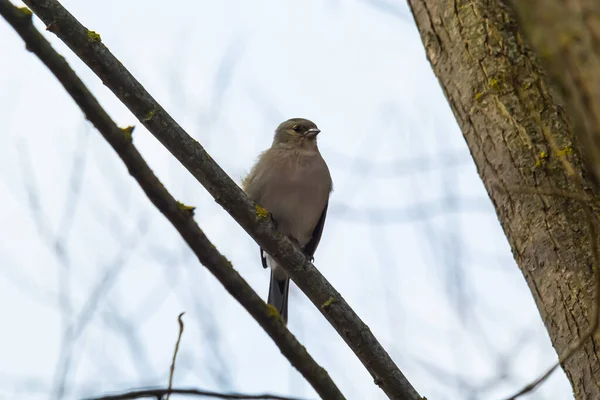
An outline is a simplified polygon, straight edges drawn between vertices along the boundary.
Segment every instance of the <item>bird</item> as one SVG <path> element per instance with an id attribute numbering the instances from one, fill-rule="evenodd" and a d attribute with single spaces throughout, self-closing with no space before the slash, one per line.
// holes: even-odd
<path id="1" fill-rule="evenodd" d="M 281 123 L 275 131 L 271 147 L 260 154 L 257 161 L 248 174 L 242 181 L 242 187 L 247 196 L 254 202 L 268 211 L 274 221 L 279 232 L 287 236 L 300 247 L 309 259 L 313 261 L 315 252 L 321 239 L 326 218 L 330 195 L 333 190 L 333 185 L 329 169 L 317 146 L 317 137 L 321 131 L 314 122 L 303 118 L 292 118 Z M 286 273 L 269 254 L 260 248 L 261 263 L 264 268 L 270 268 L 270 282 L 267 303 L 275 307 L 286 325 L 288 320 L 288 300 L 290 280 Z"/>

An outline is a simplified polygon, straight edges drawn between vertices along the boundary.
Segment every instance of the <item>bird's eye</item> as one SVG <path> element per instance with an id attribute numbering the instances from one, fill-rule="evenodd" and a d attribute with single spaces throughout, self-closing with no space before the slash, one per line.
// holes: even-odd
<path id="1" fill-rule="evenodd" d="M 300 130 L 300 126 L 298 125 L 294 125 L 292 129 L 296 132 L 299 132 Z"/>

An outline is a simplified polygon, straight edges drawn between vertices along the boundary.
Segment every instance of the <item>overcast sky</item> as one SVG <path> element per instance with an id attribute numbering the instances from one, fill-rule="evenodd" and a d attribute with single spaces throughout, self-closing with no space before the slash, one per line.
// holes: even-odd
<path id="1" fill-rule="evenodd" d="M 420 39 L 406 3 L 387 0 L 341 1 L 179 1 L 173 4 L 152 0 L 66 0 L 61 3 L 87 27 L 101 34 L 102 40 L 145 87 L 239 184 L 260 152 L 270 145 L 275 127 L 286 118 L 305 116 L 320 126 L 319 145 L 331 171 L 335 186 L 325 231 L 314 262 L 371 329 L 421 395 L 433 400 L 496 399 L 513 393 L 557 359 L 528 289 L 516 264 L 451 111 L 425 57 Z M 314 391 L 289 364 L 269 338 L 192 255 L 174 229 L 150 203 L 115 154 L 92 127 L 50 72 L 28 51 L 9 25 L 0 19 L 0 322 L 0 399 L 71 399 L 146 386 L 165 386 L 178 329 L 177 315 L 185 310 L 185 327 L 174 385 L 226 391 L 267 392 L 316 399 Z M 260 295 L 266 297 L 269 273 L 261 267 L 256 244 L 102 84 L 62 43 L 46 31 L 42 32 L 65 57 L 119 125 L 137 124 L 133 142 L 176 199 L 196 207 L 196 220 L 211 240 Z M 326 320 L 295 286 L 291 289 L 289 327 L 350 399 L 384 399 L 383 393 Z M 561 369 L 529 399 L 572 399 L 571 389 Z"/>

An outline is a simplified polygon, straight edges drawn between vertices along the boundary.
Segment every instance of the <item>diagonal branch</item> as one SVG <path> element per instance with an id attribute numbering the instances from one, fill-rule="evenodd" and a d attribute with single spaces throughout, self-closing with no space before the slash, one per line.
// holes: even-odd
<path id="1" fill-rule="evenodd" d="M 328 399 L 344 399 L 344 397 L 323 368 L 319 366 L 306 350 L 287 329 L 278 315 L 274 314 L 261 298 L 257 295 L 226 258 L 218 252 L 196 223 L 189 208 L 176 201 L 157 178 L 132 143 L 131 133 L 120 129 L 111 119 L 73 71 L 63 57 L 59 55 L 33 26 L 31 18 L 31 11 L 27 9 L 18 9 L 7 0 L 0 0 L 0 13 L 25 41 L 27 48 L 38 56 L 57 78 L 92 123 L 109 143 L 128 168 L 129 172 L 139 184 L 149 199 L 174 226 L 198 258 L 223 285 L 228 292 L 248 311 L 275 342 L 281 351 L 309 382 L 322 397 Z"/>
<path id="2" fill-rule="evenodd" d="M 390 398 L 412 400 L 420 399 L 419 395 L 369 329 L 337 291 L 290 240 L 277 232 L 271 219 L 251 202 L 234 182 L 210 156 L 198 142 L 188 135 L 152 97 L 121 63 L 103 44 L 98 34 L 85 28 L 57 0 L 23 0 L 46 25 L 48 30 L 54 33 L 90 67 L 103 82 L 129 109 L 160 142 L 175 156 L 229 214 L 242 226 L 259 245 L 275 258 L 297 285 L 317 307 L 342 337 L 371 374 L 375 381 Z"/>

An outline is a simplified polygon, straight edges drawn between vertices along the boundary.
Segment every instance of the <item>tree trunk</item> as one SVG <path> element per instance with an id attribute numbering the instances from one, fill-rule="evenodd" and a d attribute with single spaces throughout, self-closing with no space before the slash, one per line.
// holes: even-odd
<path id="1" fill-rule="evenodd" d="M 525 1 L 513 0 L 513 7 L 518 13 L 520 24 L 530 42 L 540 57 L 542 63 L 549 75 L 552 85 L 557 88 L 579 138 L 585 145 L 587 159 L 591 161 L 589 167 L 597 179 L 600 177 L 600 0 L 529 0 Z"/>
<path id="2" fill-rule="evenodd" d="M 525 45 L 520 27 L 510 10 L 498 0 L 409 0 L 429 60 L 457 119 L 517 262 L 529 286 L 553 344 L 559 354 L 589 328 L 594 297 L 594 261 L 586 215 L 581 202 L 563 197 L 528 194 L 513 187 L 556 189 L 584 193 L 597 199 L 595 187 L 583 164 L 582 150 L 584 146 L 582 140 L 574 135 L 566 116 L 552 94 L 535 56 Z M 600 342 L 591 340 L 563 366 L 571 382 L 577 399 L 600 399 Z"/>

